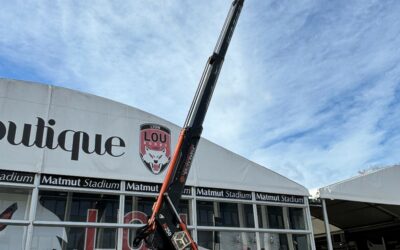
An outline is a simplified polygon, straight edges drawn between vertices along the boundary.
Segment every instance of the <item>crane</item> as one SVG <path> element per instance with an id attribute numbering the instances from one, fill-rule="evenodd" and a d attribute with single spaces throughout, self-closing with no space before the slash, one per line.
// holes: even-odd
<path id="1" fill-rule="evenodd" d="M 159 193 L 153 206 L 152 213 L 145 226 L 137 230 L 133 245 L 138 246 L 144 240 L 149 248 L 160 250 L 181 250 L 189 247 L 193 250 L 198 250 L 197 245 L 192 238 L 185 223 L 181 219 L 177 211 L 182 194 L 203 128 L 202 127 L 207 110 L 231 39 L 243 6 L 244 0 L 234 0 L 231 6 L 214 50 L 207 62 L 201 78 L 187 117 L 178 139 L 172 159 Z"/>

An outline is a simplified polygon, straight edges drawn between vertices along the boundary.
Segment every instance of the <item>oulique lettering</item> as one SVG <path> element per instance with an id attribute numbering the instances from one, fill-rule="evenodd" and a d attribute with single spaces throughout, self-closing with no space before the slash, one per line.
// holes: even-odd
<path id="1" fill-rule="evenodd" d="M 123 150 L 125 147 L 125 143 L 122 138 L 115 136 L 108 137 L 103 139 L 103 135 L 95 133 L 94 138 L 84 131 L 78 131 L 69 129 L 61 131 L 57 136 L 53 128 L 56 124 L 55 119 L 48 119 L 47 126 L 44 119 L 37 117 L 37 122 L 35 126 L 25 123 L 22 127 L 22 131 L 19 131 L 18 125 L 12 121 L 8 121 L 8 123 L 4 123 L 0 121 L 0 141 L 5 140 L 10 144 L 14 146 L 19 146 L 43 148 L 54 150 L 58 148 L 71 154 L 71 160 L 78 161 L 81 153 L 89 154 L 103 155 L 107 154 L 113 157 L 119 157 L 125 154 Z"/>

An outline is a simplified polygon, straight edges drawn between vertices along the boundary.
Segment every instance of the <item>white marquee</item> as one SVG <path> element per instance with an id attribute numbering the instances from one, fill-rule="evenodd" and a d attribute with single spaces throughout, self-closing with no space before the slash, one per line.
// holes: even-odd
<path id="1" fill-rule="evenodd" d="M 362 202 L 393 205 L 400 205 L 400 198 L 399 194 L 400 186 L 400 165 L 385 168 L 365 174 L 324 187 L 319 189 L 319 197 L 323 199 L 330 199 Z"/>
<path id="2" fill-rule="evenodd" d="M 63 88 L 14 80 L 0 79 L 0 158 L 0 169 L 63 175 L 79 176 L 140 181 L 145 182 L 162 182 L 166 170 L 157 176 L 146 168 L 139 155 L 139 140 L 140 126 L 147 123 L 158 124 L 167 127 L 171 132 L 171 141 L 172 151 L 181 128 L 160 118 L 132 107 L 99 97 Z M 308 191 L 302 186 L 278 174 L 227 150 L 203 138 L 200 141 L 188 180 L 187 185 L 255 191 L 274 193 L 308 196 Z"/>

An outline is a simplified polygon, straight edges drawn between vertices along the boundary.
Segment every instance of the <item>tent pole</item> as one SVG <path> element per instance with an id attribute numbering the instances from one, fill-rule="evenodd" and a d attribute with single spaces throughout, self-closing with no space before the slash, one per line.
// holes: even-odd
<path id="1" fill-rule="evenodd" d="M 309 199 L 307 198 L 305 198 L 305 202 L 307 206 L 305 209 L 306 213 L 306 215 L 308 226 L 307 228 L 313 229 L 311 215 L 310 210 Z M 311 232 L 310 238 L 311 238 L 310 242 L 311 246 L 311 250 L 316 250 L 315 241 L 314 233 L 312 229 Z"/>
<path id="2" fill-rule="evenodd" d="M 325 199 L 322 199 L 322 205 L 323 213 L 325 228 L 326 233 L 327 243 L 328 250 L 333 250 L 331 236 L 329 220 L 327 212 L 326 204 Z"/>
<path id="3" fill-rule="evenodd" d="M 383 250 L 386 250 L 386 245 L 384 237 L 382 235 L 382 240 Z"/>

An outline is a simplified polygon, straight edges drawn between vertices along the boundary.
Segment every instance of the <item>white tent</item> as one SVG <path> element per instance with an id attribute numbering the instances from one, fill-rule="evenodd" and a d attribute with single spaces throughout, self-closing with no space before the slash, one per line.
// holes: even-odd
<path id="1" fill-rule="evenodd" d="M 373 230 L 377 228 L 383 228 L 398 227 L 400 218 L 400 166 L 394 166 L 368 172 L 359 176 L 320 188 L 317 193 L 316 197 L 322 201 L 322 209 L 319 207 L 310 207 L 311 213 L 314 217 L 325 220 L 325 232 L 327 232 L 328 249 L 333 249 L 328 225 L 331 224 L 339 228 L 348 232 L 353 231 L 364 231 Z"/>
<path id="2" fill-rule="evenodd" d="M 59 87 L 14 80 L 0 79 L 0 158 L 0 169 L 78 176 L 129 180 L 159 183 L 163 181 L 165 172 L 156 175 L 147 170 L 139 156 L 139 137 L 141 124 L 157 124 L 167 127 L 171 134 L 171 152 L 175 145 L 180 131 L 180 127 L 158 117 L 135 108 L 100 97 Z M 306 196 L 310 195 L 306 188 L 268 169 L 223 148 L 205 139 L 201 138 L 187 182 L 188 185 L 203 187 L 231 189 Z M 72 135 L 77 135 L 79 140 L 82 134 L 86 134 L 92 146 L 97 137 L 102 139 L 100 147 L 104 150 L 104 142 L 107 138 L 111 138 L 109 145 L 114 146 L 114 155 L 79 152 L 79 158 L 71 160 Z M 38 134 L 38 119 L 44 121 L 47 130 L 54 131 L 54 143 L 53 148 L 45 147 L 38 147 L 32 142 Z M 15 141 L 20 140 L 25 125 L 31 128 L 29 145 L 8 142 L 6 133 L 12 133 L 10 127 L 12 123 L 16 130 Z M 56 140 L 64 132 L 68 146 L 58 146 Z"/>
<path id="3" fill-rule="evenodd" d="M 400 197 L 399 193 L 400 189 L 400 164 L 395 166 L 389 167 L 366 173 L 347 180 L 330 185 L 319 189 L 319 198 L 326 199 L 344 200 L 383 204 L 396 205 L 400 205 Z"/>

